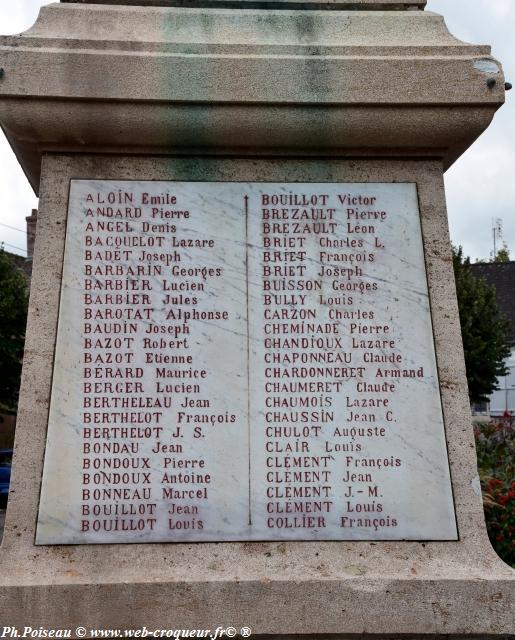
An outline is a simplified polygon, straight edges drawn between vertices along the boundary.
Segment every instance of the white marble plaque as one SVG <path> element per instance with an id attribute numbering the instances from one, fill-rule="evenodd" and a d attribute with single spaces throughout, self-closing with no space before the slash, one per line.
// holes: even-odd
<path id="1" fill-rule="evenodd" d="M 72 180 L 71 185 L 58 332 L 43 480 L 36 540 L 37 544 L 258 540 L 453 540 L 457 535 L 433 340 L 416 189 L 416 184 L 368 184 L 90 181 Z"/>

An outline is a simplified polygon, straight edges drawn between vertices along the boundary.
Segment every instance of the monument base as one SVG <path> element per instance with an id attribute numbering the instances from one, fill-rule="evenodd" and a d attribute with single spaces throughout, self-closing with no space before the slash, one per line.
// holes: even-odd
<path id="1" fill-rule="evenodd" d="M 495 555 L 486 536 L 476 464 L 452 271 L 441 163 L 435 160 L 280 159 L 181 157 L 127 157 L 103 155 L 45 154 L 43 161 L 41 193 L 28 328 L 16 441 L 16 459 L 25 461 L 13 467 L 12 488 L 0 558 L 0 616 L 4 625 L 78 629 L 214 629 L 218 626 L 249 627 L 256 637 L 307 638 L 507 638 L 514 632 L 512 604 L 515 600 L 514 572 Z M 59 304 L 70 179 L 216 181 L 413 183 L 417 185 L 434 336 L 459 535 L 458 542 L 298 542 L 34 546 L 46 435 Z"/>

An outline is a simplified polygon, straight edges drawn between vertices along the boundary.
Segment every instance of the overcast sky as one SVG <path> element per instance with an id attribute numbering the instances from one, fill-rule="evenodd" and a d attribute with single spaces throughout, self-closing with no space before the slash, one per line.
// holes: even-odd
<path id="1" fill-rule="evenodd" d="M 476 258 L 488 258 L 492 250 L 492 220 L 499 218 L 503 220 L 504 238 L 515 260 L 515 90 L 507 95 L 507 103 L 497 114 L 492 125 L 473 146 L 446 174 L 446 180 L 451 236 L 453 243 L 463 245 L 466 255 Z M 512 45 L 515 31 L 515 0 L 428 0 L 428 9 L 443 14 L 452 33 L 465 41 L 492 45 L 494 55 L 503 63 L 507 79 L 515 84 L 515 49 Z M 4 136 L 0 132 L 0 242 L 4 242 L 7 250 L 19 253 L 25 253 L 25 218 L 38 203 Z M 1 0 L 0 33 L 5 34 L 22 32 L 36 20 L 39 7 L 51 3 L 47 0 Z M 17 227 L 21 232 L 7 227 Z"/>

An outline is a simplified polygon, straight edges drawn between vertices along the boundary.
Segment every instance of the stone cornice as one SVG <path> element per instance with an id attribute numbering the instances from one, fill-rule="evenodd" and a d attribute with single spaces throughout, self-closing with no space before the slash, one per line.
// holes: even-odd
<path id="1" fill-rule="evenodd" d="M 5 70 L 0 82 L 0 122 L 34 188 L 38 188 L 40 159 L 43 152 L 67 152 L 161 154 L 286 155 L 290 154 L 391 157 L 436 157 L 449 167 L 487 126 L 504 99 L 504 79 L 501 67 L 491 56 L 489 47 L 461 43 L 449 33 L 441 16 L 425 11 L 388 12 L 235 10 L 116 6 L 57 3 L 43 7 L 36 25 L 22 35 L 0 38 L 0 66 Z"/>

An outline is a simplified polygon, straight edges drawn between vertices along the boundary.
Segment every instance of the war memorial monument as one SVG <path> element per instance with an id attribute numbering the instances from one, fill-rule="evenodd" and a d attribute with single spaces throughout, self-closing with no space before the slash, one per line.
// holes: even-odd
<path id="1" fill-rule="evenodd" d="M 443 174 L 487 127 L 504 100 L 505 78 L 489 47 L 460 42 L 449 33 L 442 17 L 425 10 L 425 0 L 177 0 L 59 1 L 44 7 L 31 30 L 0 39 L 0 122 L 40 201 L 12 486 L 0 559 L 0 621 L 15 628 L 63 628 L 120 630 L 250 628 L 254 638 L 509 638 L 514 632 L 515 573 L 496 556 L 486 534 L 475 456 L 447 224 Z"/>

